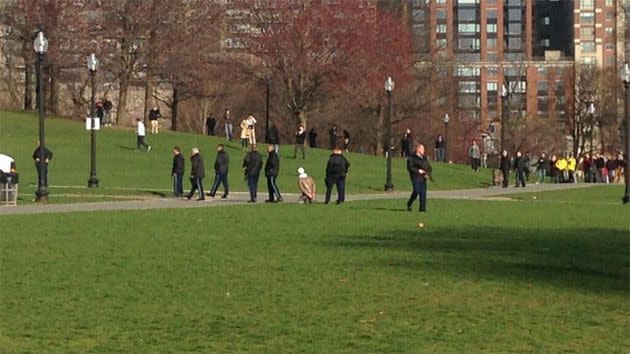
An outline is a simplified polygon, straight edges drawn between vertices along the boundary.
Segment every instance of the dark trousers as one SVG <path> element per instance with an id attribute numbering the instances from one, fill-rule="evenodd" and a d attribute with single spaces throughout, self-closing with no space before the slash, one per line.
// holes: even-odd
<path id="1" fill-rule="evenodd" d="M 522 186 L 523 187 L 527 186 L 526 185 L 525 173 L 524 170 L 519 170 L 516 170 L 516 187 Z"/>
<path id="2" fill-rule="evenodd" d="M 183 196 L 184 191 L 183 190 L 183 173 L 174 173 L 173 176 L 173 192 L 174 196 L 179 197 Z"/>
<path id="3" fill-rule="evenodd" d="M 294 149 L 294 156 L 292 157 L 296 158 L 297 157 L 297 153 L 298 149 L 300 149 L 302 153 L 302 159 L 305 159 L 305 148 L 304 144 L 295 144 Z"/>
<path id="4" fill-rule="evenodd" d="M 503 178 L 502 182 L 502 186 L 503 188 L 507 188 L 509 183 L 509 170 L 501 170 Z"/>
<path id="5" fill-rule="evenodd" d="M 227 197 L 229 192 L 228 178 L 228 174 L 217 173 L 216 175 L 215 173 L 215 179 L 211 190 L 210 195 L 213 196 L 215 195 L 220 185 L 222 184 L 224 188 L 224 192 L 223 196 Z"/>
<path id="6" fill-rule="evenodd" d="M 407 203 L 407 207 L 411 207 L 415 200 L 419 197 L 419 204 L 420 202 L 419 211 L 426 211 L 426 203 L 427 191 L 426 180 L 422 179 L 417 180 L 412 180 L 412 184 L 413 188 L 412 193 Z"/>
<path id="7" fill-rule="evenodd" d="M 257 199 L 257 190 L 259 178 L 259 175 L 248 175 L 247 178 L 248 187 L 250 195 L 250 200 L 256 201 Z"/>
<path id="8" fill-rule="evenodd" d="M 38 185 L 48 186 L 48 168 L 47 164 L 42 164 L 41 166 L 36 164 L 36 166 L 38 177 Z"/>
<path id="9" fill-rule="evenodd" d="M 275 176 L 267 176 L 267 186 L 269 194 L 269 200 L 272 201 L 277 200 L 282 198 L 276 181 L 277 177 Z"/>
<path id="10" fill-rule="evenodd" d="M 146 150 L 147 148 L 148 150 L 148 146 L 144 141 L 144 136 L 137 136 L 137 149 L 140 150 L 141 146 L 144 146 Z"/>
<path id="11" fill-rule="evenodd" d="M 199 190 L 199 198 L 201 199 L 205 199 L 204 195 L 203 184 L 203 178 L 193 178 L 195 177 L 191 178 L 190 179 L 192 187 L 190 192 L 188 195 L 189 199 L 190 198 L 194 195 L 195 191 Z"/>
<path id="12" fill-rule="evenodd" d="M 345 200 L 345 177 L 339 177 L 335 179 L 326 179 L 326 185 L 327 189 L 326 192 L 325 201 L 327 204 L 330 200 L 333 186 L 336 186 L 337 190 L 338 197 L 337 199 L 337 203 L 343 203 Z"/>
<path id="13" fill-rule="evenodd" d="M 479 170 L 480 166 L 480 159 L 478 158 L 471 158 L 471 167 L 476 173 Z"/>

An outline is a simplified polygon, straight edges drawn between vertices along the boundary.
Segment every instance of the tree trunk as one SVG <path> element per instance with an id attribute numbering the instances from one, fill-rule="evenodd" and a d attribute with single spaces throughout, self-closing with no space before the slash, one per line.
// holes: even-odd
<path id="1" fill-rule="evenodd" d="M 145 81 L 145 87 L 144 108 L 144 120 L 146 121 L 150 108 L 151 110 L 151 105 L 149 104 L 150 94 L 152 90 L 152 86 L 150 81 L 148 77 L 148 72 Z"/>
<path id="2" fill-rule="evenodd" d="M 128 115 L 126 107 L 127 105 L 128 81 L 127 77 L 119 80 L 119 96 L 117 109 L 116 120 L 117 124 L 127 124 Z"/>
<path id="3" fill-rule="evenodd" d="M 30 46 L 30 42 L 23 45 L 22 52 L 25 63 L 24 93 L 24 110 L 33 110 L 33 88 L 32 86 L 33 82 L 34 66 L 32 58 Z"/>
<path id="4" fill-rule="evenodd" d="M 307 121 L 307 117 L 304 111 L 300 109 L 301 110 L 298 110 L 296 115 L 297 121 L 299 124 L 303 126 L 306 131 Z"/>
<path id="5" fill-rule="evenodd" d="M 177 131 L 177 121 L 178 109 L 179 97 L 179 93 L 177 88 L 173 88 L 172 100 L 171 107 L 171 130 L 173 131 Z"/>

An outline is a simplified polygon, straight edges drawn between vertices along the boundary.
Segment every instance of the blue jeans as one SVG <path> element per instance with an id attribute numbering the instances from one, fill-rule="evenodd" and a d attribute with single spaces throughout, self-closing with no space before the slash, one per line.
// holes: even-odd
<path id="1" fill-rule="evenodd" d="M 258 185 L 259 175 L 248 175 L 247 178 L 248 187 L 250 195 L 250 200 L 256 201 L 257 199 L 257 189 Z"/>
<path id="2" fill-rule="evenodd" d="M 231 141 L 233 136 L 233 124 L 231 123 L 227 123 L 226 122 L 225 127 L 226 140 Z"/>
<path id="3" fill-rule="evenodd" d="M 326 185 L 327 189 L 326 194 L 325 201 L 327 204 L 330 200 L 333 186 L 336 186 L 337 190 L 338 197 L 337 199 L 337 203 L 341 203 L 345 202 L 345 177 L 339 177 L 335 179 L 326 179 Z"/>
<path id="4" fill-rule="evenodd" d="M 412 193 L 407 203 L 409 209 L 418 197 L 420 202 L 419 211 L 426 211 L 426 205 L 427 189 L 426 180 L 422 179 L 412 180 L 412 186 L 413 188 Z"/>
<path id="5" fill-rule="evenodd" d="M 516 187 L 523 186 L 521 187 L 525 187 L 526 185 L 525 178 L 525 174 L 524 170 L 517 170 L 516 173 Z"/>
<path id="6" fill-rule="evenodd" d="M 277 176 L 267 176 L 267 185 L 269 193 L 269 200 L 272 201 L 282 198 L 276 181 Z"/>
<path id="7" fill-rule="evenodd" d="M 173 176 L 173 192 L 174 196 L 178 197 L 183 195 L 183 173 L 174 173 Z"/>
<path id="8" fill-rule="evenodd" d="M 444 153 L 444 149 L 442 148 L 437 148 L 436 151 L 436 158 L 438 162 L 444 162 L 444 157 L 445 159 Z"/>
<path id="9" fill-rule="evenodd" d="M 228 173 L 224 174 L 218 173 L 216 174 L 215 175 L 215 179 L 213 185 L 211 189 L 210 195 L 214 197 L 220 185 L 222 184 L 224 188 L 224 192 L 223 196 L 227 197 L 229 192 L 228 177 Z"/>
<path id="10" fill-rule="evenodd" d="M 539 183 L 545 183 L 546 174 L 546 170 L 545 169 L 542 169 L 538 170 L 538 179 Z"/>

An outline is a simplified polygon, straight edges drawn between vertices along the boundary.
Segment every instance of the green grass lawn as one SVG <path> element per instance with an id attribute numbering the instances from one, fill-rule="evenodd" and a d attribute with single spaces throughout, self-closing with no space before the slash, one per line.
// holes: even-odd
<path id="1" fill-rule="evenodd" d="M 556 197 L 503 202 L 439 200 L 430 201 L 428 214 L 402 212 L 404 201 L 350 202 L 343 206 L 305 205 L 246 205 L 218 208 L 84 213 L 1 217 L 0 252 L 0 348 L 5 352 L 41 351 L 172 352 L 192 351 L 267 352 L 577 352 L 610 353 L 627 351 L 630 344 L 629 208 L 618 203 L 621 187 L 609 195 L 600 188 L 562 192 L 561 205 Z"/>
<path id="2" fill-rule="evenodd" d="M 213 165 L 216 153 L 216 144 L 225 142 L 223 138 L 214 138 L 191 134 L 166 132 L 156 136 L 148 135 L 145 140 L 154 148 L 148 153 L 135 151 L 135 134 L 133 130 L 109 129 L 98 132 L 97 143 L 97 171 L 101 188 L 97 191 L 91 191 L 86 188 L 90 170 L 90 139 L 83 123 L 61 119 L 48 119 L 46 123 L 46 144 L 55 154 L 49 170 L 49 179 L 51 198 L 60 193 L 108 193 L 113 194 L 130 193 L 120 188 L 130 189 L 132 193 L 147 194 L 147 190 L 165 192 L 171 190 L 172 184 L 170 174 L 173 146 L 180 146 L 185 154 L 187 164 L 186 171 L 190 169 L 189 155 L 192 147 L 199 147 L 205 162 L 206 172 L 205 187 L 209 189 L 213 179 Z M 21 191 L 30 198 L 36 188 L 36 173 L 31 156 L 37 144 L 38 125 L 36 117 L 32 114 L 0 112 L 0 153 L 9 154 L 16 159 L 21 178 Z M 384 189 L 386 160 L 381 157 L 352 153 L 346 155 L 352 164 L 347 181 L 348 194 L 378 192 Z M 322 185 L 329 151 L 320 149 L 308 149 L 306 160 L 292 159 L 293 147 L 288 145 L 280 147 L 281 167 L 279 182 L 280 189 L 294 189 L 297 168 L 301 166 Z M 458 189 L 482 187 L 490 181 L 490 174 L 487 170 L 475 175 L 468 166 L 456 165 L 434 164 L 434 175 L 437 182 L 431 189 Z M 241 165 L 244 153 L 240 148 L 240 142 L 235 141 L 226 148 L 231 160 L 230 179 L 231 188 L 236 191 L 246 191 Z M 394 183 L 400 188 L 409 189 L 405 161 L 397 158 L 394 162 Z M 79 188 L 55 188 L 54 186 L 76 186 Z M 266 146 L 260 148 L 266 160 Z M 189 183 L 185 180 L 185 189 L 189 189 Z"/>

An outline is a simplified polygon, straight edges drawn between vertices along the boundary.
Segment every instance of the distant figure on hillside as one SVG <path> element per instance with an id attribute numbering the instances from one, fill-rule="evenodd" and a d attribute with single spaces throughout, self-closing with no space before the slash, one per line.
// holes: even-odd
<path id="1" fill-rule="evenodd" d="M 100 119 L 101 124 L 103 124 L 104 116 L 104 107 L 102 99 L 98 99 L 95 104 L 95 113 L 96 117 Z"/>
<path id="2" fill-rule="evenodd" d="M 205 123 L 206 129 L 206 134 L 209 136 L 214 136 L 215 134 L 216 118 L 213 116 L 215 115 L 211 113 L 206 119 Z"/>
<path id="3" fill-rule="evenodd" d="M 146 134 L 145 127 L 145 126 L 141 119 L 137 118 L 136 121 L 137 127 L 136 131 L 137 135 L 137 150 L 140 151 L 141 147 L 145 147 L 146 151 L 150 151 L 151 150 L 151 146 L 145 143 L 144 139 Z"/>
<path id="4" fill-rule="evenodd" d="M 251 114 L 250 113 L 247 119 L 247 124 L 249 131 L 249 144 L 252 145 L 258 144 L 257 143 L 255 126 L 257 122 L 256 118 Z"/>
<path id="5" fill-rule="evenodd" d="M 435 143 L 435 147 L 436 159 L 439 162 L 444 162 L 445 160 L 445 154 L 446 142 L 441 134 L 439 134 L 436 139 Z"/>
<path id="6" fill-rule="evenodd" d="M 329 130 L 329 145 L 331 150 L 333 150 L 337 145 L 337 137 L 338 135 L 337 128 L 336 124 L 332 124 L 331 128 Z"/>
<path id="7" fill-rule="evenodd" d="M 412 143 L 412 138 L 411 131 L 410 129 L 406 129 L 401 139 L 401 157 L 406 158 L 410 157 L 412 154 L 411 155 Z"/>
<path id="8" fill-rule="evenodd" d="M 228 177 L 229 167 L 229 155 L 225 152 L 223 143 L 217 146 L 217 154 L 214 166 L 215 174 L 215 179 L 212 187 L 210 193 L 210 197 L 214 198 L 219 187 L 222 184 L 224 188 L 224 194 L 220 197 L 223 199 L 227 198 L 229 193 Z"/>
<path id="9" fill-rule="evenodd" d="M 257 199 L 257 190 L 260 172 L 262 168 L 262 156 L 257 150 L 256 143 L 251 146 L 251 151 L 247 153 L 245 157 L 242 165 L 246 179 L 250 196 L 248 203 L 256 203 Z"/>
<path id="10" fill-rule="evenodd" d="M 426 155 L 425 154 L 425 146 L 422 144 L 418 144 L 415 149 L 415 154 L 407 159 L 407 169 L 409 173 L 412 185 L 412 192 L 408 201 L 407 202 L 407 210 L 411 212 L 413 204 L 418 197 L 419 200 L 419 212 L 426 212 L 427 208 L 427 179 L 431 176 L 432 168 Z"/>
<path id="11" fill-rule="evenodd" d="M 33 151 L 32 157 L 34 161 L 38 176 L 38 186 L 42 185 L 47 187 L 48 183 L 48 166 L 53 157 L 53 152 L 46 147 L 42 147 L 40 142 L 37 148 Z M 43 155 L 43 160 L 41 159 L 41 155 Z"/>
<path id="12" fill-rule="evenodd" d="M 247 119 L 243 119 L 240 124 L 241 133 L 240 138 L 241 136 L 241 149 L 246 150 L 249 144 L 250 138 L 250 132 Z"/>
<path id="13" fill-rule="evenodd" d="M 473 140 L 473 144 L 469 149 L 469 155 L 471 167 L 475 172 L 479 172 L 480 164 L 480 159 L 481 155 L 480 153 L 480 149 L 475 140 Z"/>
<path id="14" fill-rule="evenodd" d="M 526 166 L 525 159 L 520 151 L 517 151 L 516 158 L 515 156 L 514 162 L 514 166 L 513 166 L 516 173 L 516 183 L 515 187 L 519 187 L 520 186 L 524 187 L 526 186 L 525 173 Z"/>
<path id="15" fill-rule="evenodd" d="M 298 187 L 302 195 L 299 197 L 300 203 L 312 203 L 315 197 L 316 193 L 316 186 L 314 180 L 306 174 L 305 168 L 301 167 L 297 170 L 298 174 Z"/>
<path id="16" fill-rule="evenodd" d="M 159 132 L 159 122 L 158 120 L 161 116 L 160 109 L 156 106 L 154 106 L 149 112 L 148 116 L 151 123 L 151 133 L 154 134 L 158 134 Z"/>
<path id="17" fill-rule="evenodd" d="M 199 191 L 199 196 L 198 201 L 202 201 L 205 200 L 205 196 L 203 186 L 203 179 L 205 176 L 203 160 L 199 152 L 199 148 L 193 148 L 191 156 L 191 174 L 190 178 L 191 184 L 191 190 L 187 197 L 189 201 L 197 190 Z"/>
<path id="18" fill-rule="evenodd" d="M 183 197 L 184 192 L 183 189 L 183 176 L 185 168 L 185 160 L 181 152 L 180 148 L 176 146 L 173 149 L 173 158 L 172 169 L 171 173 L 173 178 L 173 193 L 175 197 Z"/>
<path id="19" fill-rule="evenodd" d="M 500 170 L 502 174 L 503 179 L 502 180 L 502 185 L 503 189 L 508 187 L 509 179 L 510 163 L 510 159 L 506 150 L 503 150 L 500 161 Z"/>
<path id="20" fill-rule="evenodd" d="M 224 127 L 227 141 L 231 141 L 233 137 L 233 123 L 231 115 L 229 108 L 226 108 L 224 115 L 223 114 Z"/>
<path id="21" fill-rule="evenodd" d="M 318 135 L 314 127 L 308 132 L 309 146 L 312 148 L 317 148 L 317 137 Z"/>
<path id="22" fill-rule="evenodd" d="M 283 200 L 277 185 L 277 177 L 279 173 L 280 167 L 280 160 L 278 155 L 273 144 L 268 144 L 268 158 L 266 162 L 265 169 L 265 176 L 267 180 L 267 184 L 269 196 L 269 198 L 264 202 L 269 203 L 282 202 Z"/>
<path id="23" fill-rule="evenodd" d="M 272 122 L 271 127 L 270 127 L 268 132 L 267 133 L 267 143 L 272 144 L 274 147 L 274 151 L 279 154 L 279 150 L 280 138 L 278 129 L 274 122 Z"/>
<path id="24" fill-rule="evenodd" d="M 327 189 L 325 200 L 325 204 L 328 204 L 330 200 L 333 186 L 336 186 L 338 196 L 336 204 L 342 204 L 345 200 L 345 181 L 350 165 L 349 161 L 343 156 L 341 147 L 336 147 L 333 149 L 333 153 L 329 158 L 326 169 L 326 176 L 325 180 Z"/>
<path id="25" fill-rule="evenodd" d="M 297 153 L 298 149 L 301 150 L 302 155 L 302 159 L 305 159 L 305 149 L 306 137 L 306 133 L 305 129 L 303 125 L 300 125 L 297 132 L 295 134 L 295 139 L 294 152 L 293 159 L 297 158 Z"/>
<path id="26" fill-rule="evenodd" d="M 349 152 L 350 136 L 350 134 L 348 130 L 344 129 L 343 132 L 343 148 L 345 153 Z"/>
<path id="27" fill-rule="evenodd" d="M 103 122 L 102 122 L 104 126 L 111 126 L 112 121 L 111 117 L 111 113 L 113 106 L 112 102 L 106 97 L 103 100 L 103 109 L 104 113 Z"/>

